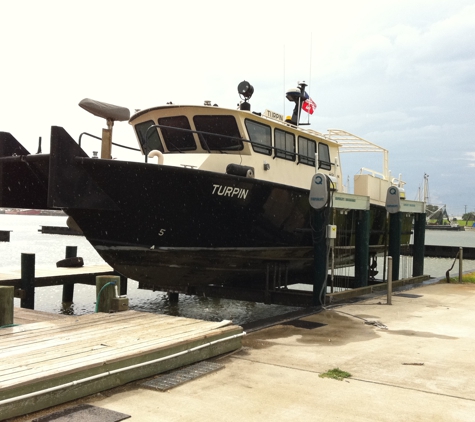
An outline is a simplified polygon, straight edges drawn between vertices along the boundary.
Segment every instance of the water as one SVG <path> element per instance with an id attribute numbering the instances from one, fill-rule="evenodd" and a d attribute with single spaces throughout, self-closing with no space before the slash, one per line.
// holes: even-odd
<path id="1" fill-rule="evenodd" d="M 475 230 L 459 231 L 426 230 L 425 235 L 425 245 L 432 245 L 451 246 L 460 247 L 475 247 Z M 440 277 L 445 276 L 446 271 L 449 270 L 454 262 L 454 258 L 425 258 L 424 263 L 424 273 L 436 277 Z M 412 270 L 412 257 L 401 257 L 401 266 L 405 265 L 408 268 L 400 269 L 406 273 L 403 277 L 409 277 L 408 272 Z M 475 260 L 463 260 L 463 271 L 471 270 L 475 270 Z M 451 277 L 458 274 L 458 261 L 450 273 Z"/>
<path id="2" fill-rule="evenodd" d="M 86 239 L 80 236 L 49 235 L 39 232 L 41 226 L 66 226 L 66 216 L 24 216 L 0 214 L 0 230 L 11 230 L 10 242 L 0 242 L 0 268 L 11 267 L 18 269 L 21 265 L 21 253 L 34 253 L 37 267 L 46 266 L 55 267 L 57 261 L 64 258 L 66 246 L 77 246 L 79 256 L 83 258 L 85 265 L 97 265 L 105 263 Z M 229 319 L 238 324 L 246 323 L 292 311 L 298 308 L 204 297 L 180 295 L 178 303 L 170 303 L 166 293 L 138 290 L 136 281 L 128 280 L 128 295 L 130 308 L 135 310 L 195 318 L 213 321 Z M 79 285 L 75 285 L 74 304 L 70 310 L 64 310 L 61 303 L 62 286 L 37 288 L 35 298 L 35 309 L 55 313 L 71 313 L 77 315 L 95 312 L 95 286 Z M 435 231 L 427 230 L 426 235 L 426 244 L 466 247 L 475 247 L 475 231 Z M 453 263 L 453 259 L 426 258 L 424 264 L 425 273 L 437 278 L 443 276 Z M 412 257 L 401 257 L 400 278 L 410 277 L 412 270 Z M 475 269 L 475 261 L 464 260 L 464 270 Z M 450 275 L 458 275 L 458 264 L 456 263 Z M 382 275 L 382 258 L 378 262 L 378 268 Z M 19 299 L 15 299 L 15 306 L 20 306 Z"/>
<path id="3" fill-rule="evenodd" d="M 18 270 L 21 266 L 21 253 L 34 253 L 36 267 L 55 267 L 57 262 L 65 257 L 66 246 L 77 246 L 77 256 L 82 257 L 85 265 L 95 265 L 106 264 L 85 238 L 78 236 L 52 235 L 39 232 L 40 226 L 61 226 L 66 227 L 66 216 L 24 216 L 0 214 L 0 230 L 11 230 L 10 242 L 0 242 L 0 268 L 11 267 Z M 178 303 L 170 303 L 166 293 L 137 289 L 138 283 L 132 280 L 128 280 L 128 288 L 129 308 L 134 310 L 194 318 L 212 321 L 231 320 L 237 324 L 243 324 L 293 311 L 299 308 L 277 305 L 265 305 L 261 303 L 247 302 L 184 295 L 180 294 Z M 56 313 L 65 313 L 77 315 L 95 312 L 96 290 L 95 286 L 76 284 L 74 292 L 74 302 L 71 309 L 64 310 L 61 302 L 62 294 L 62 286 L 56 286 L 37 288 L 35 294 L 35 310 Z M 15 306 L 20 307 L 20 300 L 15 298 Z"/>

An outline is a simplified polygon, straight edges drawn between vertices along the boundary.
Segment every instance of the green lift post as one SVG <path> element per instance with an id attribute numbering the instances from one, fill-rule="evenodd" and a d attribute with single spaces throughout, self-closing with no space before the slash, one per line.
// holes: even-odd
<path id="1" fill-rule="evenodd" d="M 392 280 L 399 280 L 400 255 L 401 249 L 402 219 L 404 214 L 410 214 L 414 215 L 414 242 L 413 265 L 413 276 L 423 275 L 424 261 L 425 227 L 425 204 L 424 202 L 399 199 L 397 212 L 390 213 L 389 230 L 389 236 L 388 255 L 392 257 L 393 261 Z M 397 202 L 394 198 L 394 204 Z M 388 197 L 390 196 L 388 190 Z M 388 211 L 390 210 L 387 205 Z M 391 199 L 389 197 L 387 201 Z"/>
<path id="2" fill-rule="evenodd" d="M 424 272 L 425 241 L 426 217 L 425 211 L 424 213 L 416 213 L 414 216 L 414 233 L 413 256 L 413 277 L 421 276 Z"/>
<path id="3" fill-rule="evenodd" d="M 355 212 L 357 216 L 356 223 L 355 250 L 355 283 L 354 287 L 364 287 L 368 285 L 369 271 L 369 241 L 370 237 L 369 216 L 370 210 L 359 210 Z"/>

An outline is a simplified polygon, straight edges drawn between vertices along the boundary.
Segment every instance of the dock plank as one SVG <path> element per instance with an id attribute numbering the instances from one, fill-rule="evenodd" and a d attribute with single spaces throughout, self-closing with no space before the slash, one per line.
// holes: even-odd
<path id="1" fill-rule="evenodd" d="M 70 330 L 53 330 L 48 333 L 49 338 L 46 340 L 44 336 L 35 336 L 35 341 L 31 343 L 27 337 L 22 337 L 21 342 L 13 341 L 11 346 L 6 349 L 0 349 L 0 358 L 6 363 L 10 357 L 21 358 L 25 355 L 31 362 L 37 354 L 40 358 L 44 358 L 44 354 L 46 349 L 54 348 L 55 352 L 59 354 L 67 353 L 73 344 L 87 347 L 106 343 L 114 345 L 119 343 L 123 337 L 129 342 L 130 337 L 135 337 L 134 344 L 139 344 L 143 341 L 149 342 L 156 339 L 157 333 L 160 333 L 160 341 L 175 333 L 178 328 L 180 329 L 180 334 L 190 333 L 197 330 L 207 329 L 212 326 L 217 328 L 217 323 L 209 323 L 198 320 L 188 319 L 179 319 L 163 316 L 163 318 L 159 318 L 143 327 L 138 327 L 134 324 L 126 326 L 116 324 L 107 328 L 107 330 L 101 330 L 101 327 L 94 326 L 90 327 L 84 327 L 75 331 L 73 337 Z M 231 322 L 225 321 L 220 325 L 227 325 Z"/>
<path id="2" fill-rule="evenodd" d="M 44 380 L 53 378 L 59 373 L 65 374 L 74 372 L 79 368 L 86 370 L 102 367 L 106 363 L 110 365 L 125 357 L 137 357 L 159 348 L 163 350 L 173 346 L 175 348 L 180 345 L 186 346 L 187 342 L 196 340 L 209 331 L 209 328 L 186 333 L 165 338 L 159 341 L 143 341 L 138 344 L 126 344 L 122 345 L 114 344 L 103 344 L 99 347 L 83 349 L 80 354 L 77 350 L 72 354 L 65 356 L 58 355 L 50 356 L 46 359 L 33 362 L 28 359 L 28 364 L 18 368 L 18 361 L 14 362 L 10 362 L 10 371 L 0 371 L 1 388 L 7 389 L 11 386 L 29 385 L 40 377 Z M 9 362 L 5 362 L 6 367 Z M 225 329 L 219 332 L 225 332 Z"/>
<path id="3" fill-rule="evenodd" d="M 29 361 L 35 361 L 37 355 L 39 359 L 45 359 L 45 350 L 53 349 L 56 354 L 64 356 L 64 353 L 71 353 L 71 346 L 77 346 L 74 350 L 106 344 L 112 347 L 119 347 L 121 343 L 125 343 L 129 348 L 133 345 L 140 345 L 145 342 L 149 344 L 162 342 L 166 339 L 175 338 L 178 329 L 179 335 L 188 335 L 193 332 L 206 330 L 212 327 L 217 328 L 222 326 L 229 325 L 229 322 L 224 322 L 218 326 L 217 323 L 200 323 L 192 321 L 185 324 L 176 325 L 165 327 L 161 324 L 149 325 L 146 331 L 141 331 L 134 328 L 130 330 L 115 331 L 98 335 L 95 333 L 89 337 L 82 335 L 76 337 L 69 334 L 63 339 L 60 334 L 53 334 L 53 339 L 49 338 L 42 343 L 38 343 L 36 349 L 30 351 L 27 344 L 23 346 L 10 348 L 2 349 L 0 357 L 4 363 L 0 368 L 4 368 L 9 359 L 17 359 L 25 357 Z M 133 338 L 133 343 L 129 343 L 131 338 Z M 54 355 L 48 354 L 48 358 Z"/>
<path id="4" fill-rule="evenodd" d="M 63 319 L 69 317 L 68 315 L 51 313 L 23 308 L 18 307 L 14 307 L 14 324 L 24 325 L 26 324 L 37 323 L 43 321 L 47 321 Z M 0 334 L 1 336 L 1 329 Z"/>
<path id="5" fill-rule="evenodd" d="M 10 417 L 17 416 L 21 410 L 26 413 L 109 388 L 234 350 L 241 347 L 242 328 L 234 325 L 229 321 L 213 322 L 130 311 L 113 314 L 94 314 L 79 316 L 72 316 L 15 327 L 0 330 L 0 414 Z M 74 383 L 74 388 L 68 389 L 67 383 Z"/>

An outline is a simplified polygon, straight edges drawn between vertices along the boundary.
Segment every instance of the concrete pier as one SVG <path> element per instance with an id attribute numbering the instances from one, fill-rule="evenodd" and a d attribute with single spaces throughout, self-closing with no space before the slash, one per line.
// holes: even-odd
<path id="1" fill-rule="evenodd" d="M 393 294 L 392 306 L 385 305 L 384 296 L 369 296 L 366 300 L 327 309 L 317 314 L 251 333 L 244 337 L 242 349 L 230 355 L 211 360 L 225 365 L 225 369 L 174 388 L 165 393 L 144 388 L 139 382 L 87 398 L 80 402 L 131 415 L 130 421 L 154 422 L 158 419 L 169 421 L 197 420 L 238 422 L 251 421 L 341 420 L 346 421 L 472 421 L 475 413 L 475 385 L 472 380 L 475 367 L 472 352 L 475 348 L 475 327 L 473 323 L 473 310 L 475 306 L 475 284 L 443 284 L 424 285 L 424 286 Z M 334 367 L 350 373 L 351 377 L 341 381 L 319 377 Z M 28 416 L 32 418 L 53 413 L 54 409 Z"/>

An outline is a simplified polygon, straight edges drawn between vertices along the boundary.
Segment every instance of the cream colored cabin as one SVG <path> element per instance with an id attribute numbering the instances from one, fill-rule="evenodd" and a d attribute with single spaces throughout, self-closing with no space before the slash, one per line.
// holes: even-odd
<path id="1" fill-rule="evenodd" d="M 309 189 L 312 177 L 316 171 L 333 176 L 337 181 L 338 189 L 342 191 L 342 177 L 339 165 L 339 144 L 314 131 L 309 130 L 247 111 L 227 109 L 208 106 L 184 106 L 168 105 L 142 111 L 133 116 L 128 123 L 133 125 L 143 153 L 150 153 L 157 158 L 149 158 L 166 165 L 179 166 L 224 173 L 230 163 L 253 168 L 254 178 L 301 188 Z M 172 126 L 187 130 L 180 131 L 168 128 Z M 159 127 L 149 129 L 151 125 L 159 125 Z M 227 136 L 212 135 L 213 132 Z M 317 160 L 318 167 L 314 166 Z"/>
<path id="2" fill-rule="evenodd" d="M 206 106 L 189 106 L 167 105 L 141 111 L 134 115 L 129 122 L 134 128 L 142 153 L 148 154 L 150 162 L 156 162 L 160 164 L 225 173 L 230 164 L 253 168 L 247 175 L 261 180 L 308 189 L 313 175 L 318 171 L 333 177 L 340 192 L 344 191 L 343 180 L 340 165 L 340 153 L 351 152 L 379 152 L 383 154 L 383 172 L 378 172 L 364 168 L 354 178 L 354 194 L 370 197 L 370 203 L 384 206 L 388 187 L 397 186 L 402 190 L 404 182 L 391 177 L 388 168 L 388 151 L 350 133 L 339 130 L 330 130 L 324 134 L 245 110 L 237 110 Z"/>

